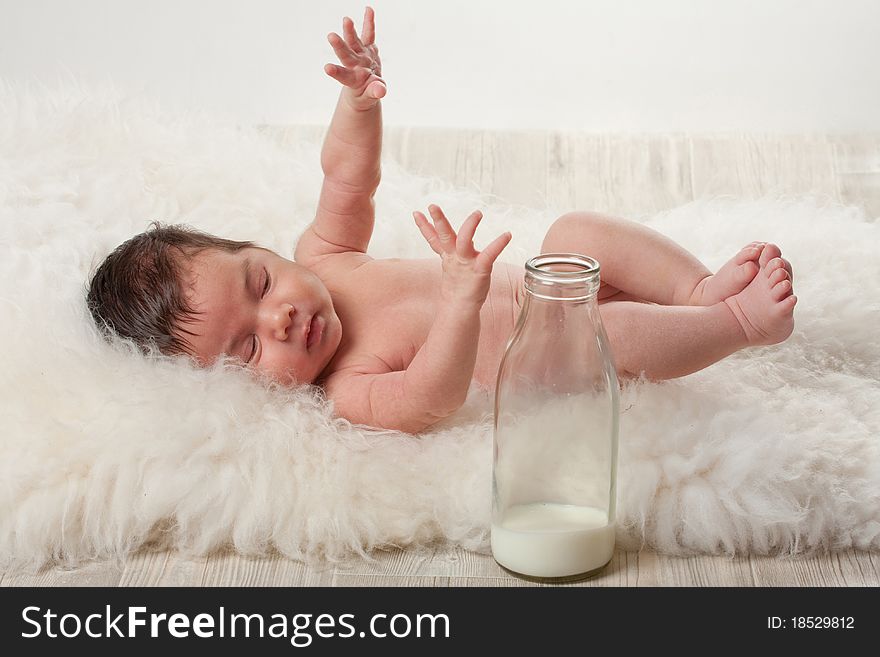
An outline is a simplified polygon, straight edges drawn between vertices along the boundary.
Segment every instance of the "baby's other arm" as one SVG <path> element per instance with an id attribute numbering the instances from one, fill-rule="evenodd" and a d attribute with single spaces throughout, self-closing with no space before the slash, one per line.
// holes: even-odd
<path id="1" fill-rule="evenodd" d="M 327 386 L 328 396 L 334 400 L 337 412 L 353 422 L 418 433 L 458 410 L 465 401 L 474 371 L 480 334 L 480 310 L 489 291 L 493 264 L 510 240 L 510 232 L 499 236 L 481 252 L 475 251 L 472 239 L 483 214 L 478 211 L 468 216 L 457 236 L 439 207 L 433 205 L 428 209 L 434 221 L 433 227 L 422 213 L 414 213 L 417 224 L 433 250 L 441 256 L 443 265 L 440 299 L 436 315 L 424 345 L 420 348 L 406 370 L 379 374 L 360 374 L 341 377 Z"/>
<path id="2" fill-rule="evenodd" d="M 346 17 L 343 21 L 344 38 L 333 32 L 327 37 L 342 65 L 327 64 L 324 71 L 343 85 L 335 111 L 324 142 L 321 157 L 324 180 L 315 219 L 299 240 L 295 255 L 296 260 L 307 266 L 307 260 L 331 254 L 353 251 L 366 252 L 374 224 L 374 195 L 380 180 L 380 161 L 382 142 L 382 117 L 380 100 L 386 93 L 385 83 L 381 76 L 381 65 L 375 41 L 374 11 L 368 7 L 365 12 L 362 34 L 358 38 L 352 20 Z"/>

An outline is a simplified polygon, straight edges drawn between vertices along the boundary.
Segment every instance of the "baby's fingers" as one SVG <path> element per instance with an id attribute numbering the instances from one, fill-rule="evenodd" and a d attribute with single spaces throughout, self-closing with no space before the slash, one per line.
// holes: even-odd
<path id="1" fill-rule="evenodd" d="M 429 212 L 434 222 L 434 226 L 438 235 L 441 248 L 447 253 L 451 253 L 455 251 L 456 236 L 455 231 L 441 209 L 437 206 L 433 204 L 429 206 Z"/>
<path id="2" fill-rule="evenodd" d="M 375 18 L 374 11 L 371 7 L 367 6 L 365 10 L 362 32 L 362 36 L 363 44 L 367 46 L 372 45 L 375 40 Z"/>
<path id="3" fill-rule="evenodd" d="M 347 67 L 355 67 L 360 65 L 361 61 L 357 54 L 352 50 L 338 34 L 331 32 L 328 36 L 328 40 L 341 63 Z"/>
<path id="4" fill-rule="evenodd" d="M 354 87 L 358 86 L 357 73 L 349 69 L 336 65 L 327 63 L 324 68 L 325 72 L 330 76 L 342 84 L 349 87 Z"/>
<path id="5" fill-rule="evenodd" d="M 387 94 L 387 88 L 385 82 L 378 78 L 369 83 L 365 91 L 365 95 L 370 98 L 381 99 Z"/>
<path id="6" fill-rule="evenodd" d="M 476 253 L 473 245 L 473 239 L 477 228 L 483 216 L 481 212 L 477 210 L 468 217 L 459 229 L 456 245 L 457 253 L 461 256 L 467 258 L 473 257 Z"/>
<path id="7" fill-rule="evenodd" d="M 358 36 L 355 30 L 353 21 L 346 16 L 343 20 L 343 32 L 346 42 L 354 52 L 359 53 L 364 50 L 364 44 Z"/>
<path id="8" fill-rule="evenodd" d="M 416 211 L 412 213 L 418 227 L 423 236 L 426 240 L 433 251 L 439 255 L 443 256 L 443 251 L 440 244 L 439 238 L 435 229 L 421 212 Z"/>
<path id="9" fill-rule="evenodd" d="M 493 264 L 503 250 L 511 240 L 512 236 L 511 232 L 506 232 L 497 238 L 491 243 L 480 253 L 475 262 L 475 268 L 478 272 L 487 273 L 491 272 Z"/>

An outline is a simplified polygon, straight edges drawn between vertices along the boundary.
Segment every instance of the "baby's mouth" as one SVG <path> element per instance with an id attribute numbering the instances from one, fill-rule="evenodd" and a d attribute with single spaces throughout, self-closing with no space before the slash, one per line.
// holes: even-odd
<path id="1" fill-rule="evenodd" d="M 324 320 L 318 314 L 312 315 L 312 317 L 307 330 L 306 337 L 306 349 L 308 350 L 320 341 L 322 337 L 324 328 Z"/>

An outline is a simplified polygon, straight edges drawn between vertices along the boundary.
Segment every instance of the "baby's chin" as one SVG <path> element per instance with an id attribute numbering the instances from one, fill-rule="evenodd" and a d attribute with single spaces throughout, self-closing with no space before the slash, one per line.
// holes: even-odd
<path id="1" fill-rule="evenodd" d="M 335 355 L 341 343 L 342 332 L 341 323 L 335 313 L 328 324 L 319 349 L 308 363 L 305 368 L 292 366 L 283 369 L 279 372 L 272 373 L 271 378 L 278 383 L 285 386 L 292 387 L 314 383 L 319 380 Z"/>
<path id="2" fill-rule="evenodd" d="M 313 361 L 305 373 L 300 369 L 292 369 L 288 370 L 281 375 L 274 377 L 276 381 L 286 386 L 293 387 L 301 385 L 312 384 L 319 380 L 335 354 L 338 344 L 331 350 L 328 350 L 328 354 L 323 354 L 321 359 L 317 361 Z"/>

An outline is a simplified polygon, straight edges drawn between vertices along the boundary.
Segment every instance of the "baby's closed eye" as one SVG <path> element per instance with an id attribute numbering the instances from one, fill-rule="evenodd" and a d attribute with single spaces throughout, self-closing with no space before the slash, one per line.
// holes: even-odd
<path id="1" fill-rule="evenodd" d="M 269 290 L 271 285 L 271 278 L 268 269 L 264 268 L 265 281 L 262 289 L 261 298 L 265 297 Z"/>

